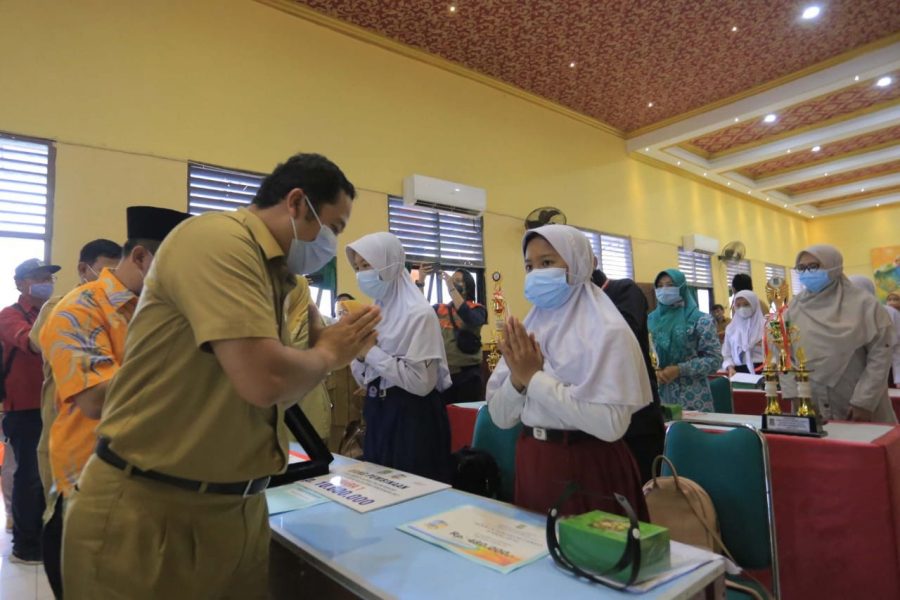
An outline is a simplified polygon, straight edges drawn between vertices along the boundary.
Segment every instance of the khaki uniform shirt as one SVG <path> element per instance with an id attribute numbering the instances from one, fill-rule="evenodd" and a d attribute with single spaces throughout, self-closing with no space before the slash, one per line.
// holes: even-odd
<path id="1" fill-rule="evenodd" d="M 284 253 L 262 220 L 245 208 L 235 212 L 205 214 L 185 221 L 168 236 L 155 257 L 127 336 L 124 364 L 110 385 L 97 434 L 110 440 L 110 448 L 136 467 L 199 481 L 220 483 L 245 481 L 284 471 L 288 463 L 288 432 L 281 407 L 260 408 L 240 398 L 211 350 L 211 341 L 246 338 L 271 338 L 290 343 L 283 310 L 287 294 L 297 283 L 287 269 Z"/>
<path id="2" fill-rule="evenodd" d="M 309 314 L 309 306 L 311 299 L 310 290 L 306 277 L 297 277 L 297 286 L 290 292 L 286 304 L 286 312 L 291 339 L 291 346 L 304 351 L 309 348 L 309 335 L 310 331 Z M 305 415 L 315 429 L 320 438 L 327 441 L 330 437 L 332 422 L 332 403 L 325 385 L 324 380 L 298 402 Z"/>

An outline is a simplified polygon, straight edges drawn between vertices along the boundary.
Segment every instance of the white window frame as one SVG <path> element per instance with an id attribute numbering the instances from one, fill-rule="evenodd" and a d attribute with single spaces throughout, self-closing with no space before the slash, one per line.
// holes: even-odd
<path id="1" fill-rule="evenodd" d="M 597 268 L 604 272 L 608 279 L 614 280 L 619 279 L 634 279 L 634 267 L 632 243 L 630 237 L 606 233 L 584 228 L 578 228 L 588 239 L 591 245 L 592 252 L 597 259 Z"/>

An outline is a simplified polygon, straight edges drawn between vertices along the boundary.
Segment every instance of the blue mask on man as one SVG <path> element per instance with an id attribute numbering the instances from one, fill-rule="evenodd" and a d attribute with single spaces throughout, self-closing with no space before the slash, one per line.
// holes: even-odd
<path id="1" fill-rule="evenodd" d="M 29 294 L 35 298 L 43 300 L 47 300 L 53 295 L 54 289 L 54 283 L 50 282 L 45 283 L 36 283 L 31 285 L 29 289 Z"/>
<path id="2" fill-rule="evenodd" d="M 672 286 L 664 287 L 655 288 L 655 293 L 658 303 L 669 306 L 674 305 L 681 301 L 682 301 L 679 288 Z"/>
<path id="3" fill-rule="evenodd" d="M 556 308 L 564 304 L 575 290 L 575 286 L 569 285 L 566 270 L 562 268 L 534 269 L 526 275 L 525 286 L 525 296 L 536 308 L 551 309 Z"/>
<path id="4" fill-rule="evenodd" d="M 799 273 L 799 281 L 808 291 L 814 294 L 819 292 L 827 286 L 830 282 L 828 271 L 828 269 L 820 269 L 813 271 L 803 271 Z"/>

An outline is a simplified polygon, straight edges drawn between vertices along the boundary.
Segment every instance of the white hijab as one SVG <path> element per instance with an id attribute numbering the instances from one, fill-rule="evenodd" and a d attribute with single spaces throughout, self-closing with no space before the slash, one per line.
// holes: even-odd
<path id="1" fill-rule="evenodd" d="M 531 236 L 540 235 L 559 253 L 568 266 L 568 282 L 576 288 L 563 306 L 552 309 L 533 308 L 523 321 L 526 330 L 534 335 L 541 347 L 545 360 L 543 371 L 569 386 L 571 396 L 574 401 L 642 407 L 652 401 L 651 389 L 644 361 L 637 340 L 624 319 L 606 294 L 590 280 L 594 264 L 590 243 L 585 235 L 573 227 L 562 225 L 547 225 L 528 232 L 523 240 L 523 253 Z M 504 359 L 500 360 L 488 383 L 488 398 L 502 385 L 510 374 Z"/>
<path id="2" fill-rule="evenodd" d="M 379 348 L 393 356 L 405 358 L 413 362 L 438 360 L 438 378 L 437 389 L 442 392 L 452 384 L 439 322 L 433 309 L 412 281 L 405 267 L 405 253 L 399 239 L 391 233 L 382 232 L 367 235 L 347 246 L 348 260 L 353 264 L 351 250 L 363 257 L 379 274 L 381 279 L 390 283 L 385 297 L 374 302 L 381 308 L 382 321 L 377 327 Z"/>
<path id="3" fill-rule="evenodd" d="M 890 317 L 869 292 L 852 284 L 843 273 L 843 257 L 835 247 L 828 245 L 813 245 L 798 253 L 797 262 L 804 252 L 818 258 L 821 269 L 829 269 L 829 284 L 817 294 L 806 290 L 795 296 L 786 313 L 787 319 L 799 328 L 798 346 L 804 349 L 808 366 L 813 372 L 812 378 L 830 387 L 835 385 L 843 375 L 853 353 L 873 340 L 884 330 L 892 326 Z"/>
<path id="4" fill-rule="evenodd" d="M 750 372 L 754 373 L 754 366 L 752 356 L 752 349 L 762 342 L 764 334 L 765 320 L 758 297 L 752 290 L 742 290 L 735 295 L 735 299 L 741 298 L 748 302 L 753 311 L 752 317 L 748 318 L 741 316 L 735 309 L 731 323 L 726 326 L 725 338 L 729 343 L 732 354 L 731 358 L 735 365 L 745 364 Z"/>

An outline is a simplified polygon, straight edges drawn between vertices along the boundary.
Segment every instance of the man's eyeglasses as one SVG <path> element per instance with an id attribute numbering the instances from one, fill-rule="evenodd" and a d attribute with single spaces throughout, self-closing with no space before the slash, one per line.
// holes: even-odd
<path id="1" fill-rule="evenodd" d="M 808 264 L 801 264 L 796 266 L 796 271 L 801 272 L 817 272 L 820 268 L 820 264 L 816 263 L 810 263 Z"/>

